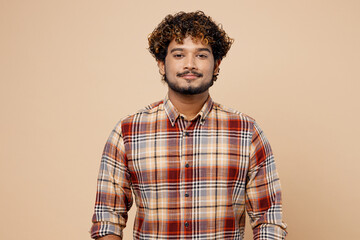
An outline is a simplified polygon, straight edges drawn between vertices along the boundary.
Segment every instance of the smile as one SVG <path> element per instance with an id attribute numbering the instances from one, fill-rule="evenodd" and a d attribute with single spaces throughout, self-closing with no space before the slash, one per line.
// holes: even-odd
<path id="1" fill-rule="evenodd" d="M 192 80 L 196 79 L 200 77 L 199 75 L 187 74 L 186 75 L 182 75 L 181 77 L 188 80 Z"/>
<path id="2" fill-rule="evenodd" d="M 186 72 L 181 73 L 177 74 L 177 76 L 183 78 L 187 80 L 193 80 L 199 78 L 203 76 L 201 73 L 195 72 L 186 71 Z"/>

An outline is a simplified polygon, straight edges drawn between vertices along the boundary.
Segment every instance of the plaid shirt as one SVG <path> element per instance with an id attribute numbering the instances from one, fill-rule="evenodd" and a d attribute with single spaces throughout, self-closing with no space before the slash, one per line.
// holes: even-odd
<path id="1" fill-rule="evenodd" d="M 209 97 L 199 113 L 192 121 L 188 121 L 177 111 L 168 98 L 164 100 L 150 105 L 145 109 L 123 119 L 117 124 L 107 141 L 102 158 L 98 181 L 98 186 L 91 234 L 94 239 L 109 234 L 121 235 L 127 220 L 127 213 L 133 202 L 132 192 L 134 193 L 137 210 L 134 226 L 133 239 L 233 239 L 242 240 L 244 235 L 245 209 L 249 215 L 254 234 L 254 239 L 260 240 L 277 239 L 285 239 L 286 227 L 282 220 L 281 190 L 273 155 L 268 141 L 255 121 L 250 117 L 216 103 Z"/>

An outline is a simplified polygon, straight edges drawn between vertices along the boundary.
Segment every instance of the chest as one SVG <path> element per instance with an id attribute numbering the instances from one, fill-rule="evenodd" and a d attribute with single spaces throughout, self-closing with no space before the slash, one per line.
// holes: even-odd
<path id="1" fill-rule="evenodd" d="M 201 125 L 196 123 L 187 125 L 181 124 L 172 126 L 167 123 L 148 124 L 144 126 L 133 127 L 131 134 L 126 137 L 124 142 L 126 155 L 128 160 L 128 166 L 133 178 L 133 183 L 139 183 L 148 184 L 161 183 L 166 184 L 177 183 L 181 181 L 197 182 L 213 180 L 221 181 L 222 180 L 230 183 L 234 183 L 240 179 L 244 179 L 248 168 L 250 135 L 248 130 L 240 128 L 231 128 L 226 125 L 217 123 L 207 122 L 207 124 Z"/>

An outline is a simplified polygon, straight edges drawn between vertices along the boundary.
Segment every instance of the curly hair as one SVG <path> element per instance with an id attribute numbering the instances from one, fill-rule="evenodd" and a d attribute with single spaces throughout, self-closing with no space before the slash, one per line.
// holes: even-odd
<path id="1" fill-rule="evenodd" d="M 176 43 L 183 44 L 183 39 L 189 36 L 201 41 L 201 43 L 205 45 L 210 44 L 215 60 L 221 60 L 225 57 L 233 42 L 233 41 L 225 32 L 220 25 L 217 25 L 210 17 L 206 15 L 201 11 L 187 13 L 183 12 L 179 12 L 173 15 L 167 15 L 148 37 L 149 49 L 150 53 L 155 57 L 155 59 L 164 62 L 167 54 L 167 49 L 171 41 L 175 39 Z"/>

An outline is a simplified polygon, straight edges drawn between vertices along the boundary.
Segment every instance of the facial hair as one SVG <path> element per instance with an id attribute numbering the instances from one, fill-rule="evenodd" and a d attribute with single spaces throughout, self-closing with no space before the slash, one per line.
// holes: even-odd
<path id="1" fill-rule="evenodd" d="M 187 86 L 189 87 L 181 87 L 170 81 L 169 82 L 166 76 L 166 69 L 165 72 L 163 80 L 168 84 L 169 88 L 178 93 L 186 95 L 193 95 L 200 94 L 206 91 L 213 85 L 214 81 L 214 76 L 211 80 L 211 81 L 203 83 L 203 84 L 197 87 Z M 201 77 L 204 75 L 203 74 L 195 72 L 196 71 L 188 71 L 181 73 L 177 74 L 177 77 L 180 77 L 189 73 L 196 75 L 199 77 Z"/>

